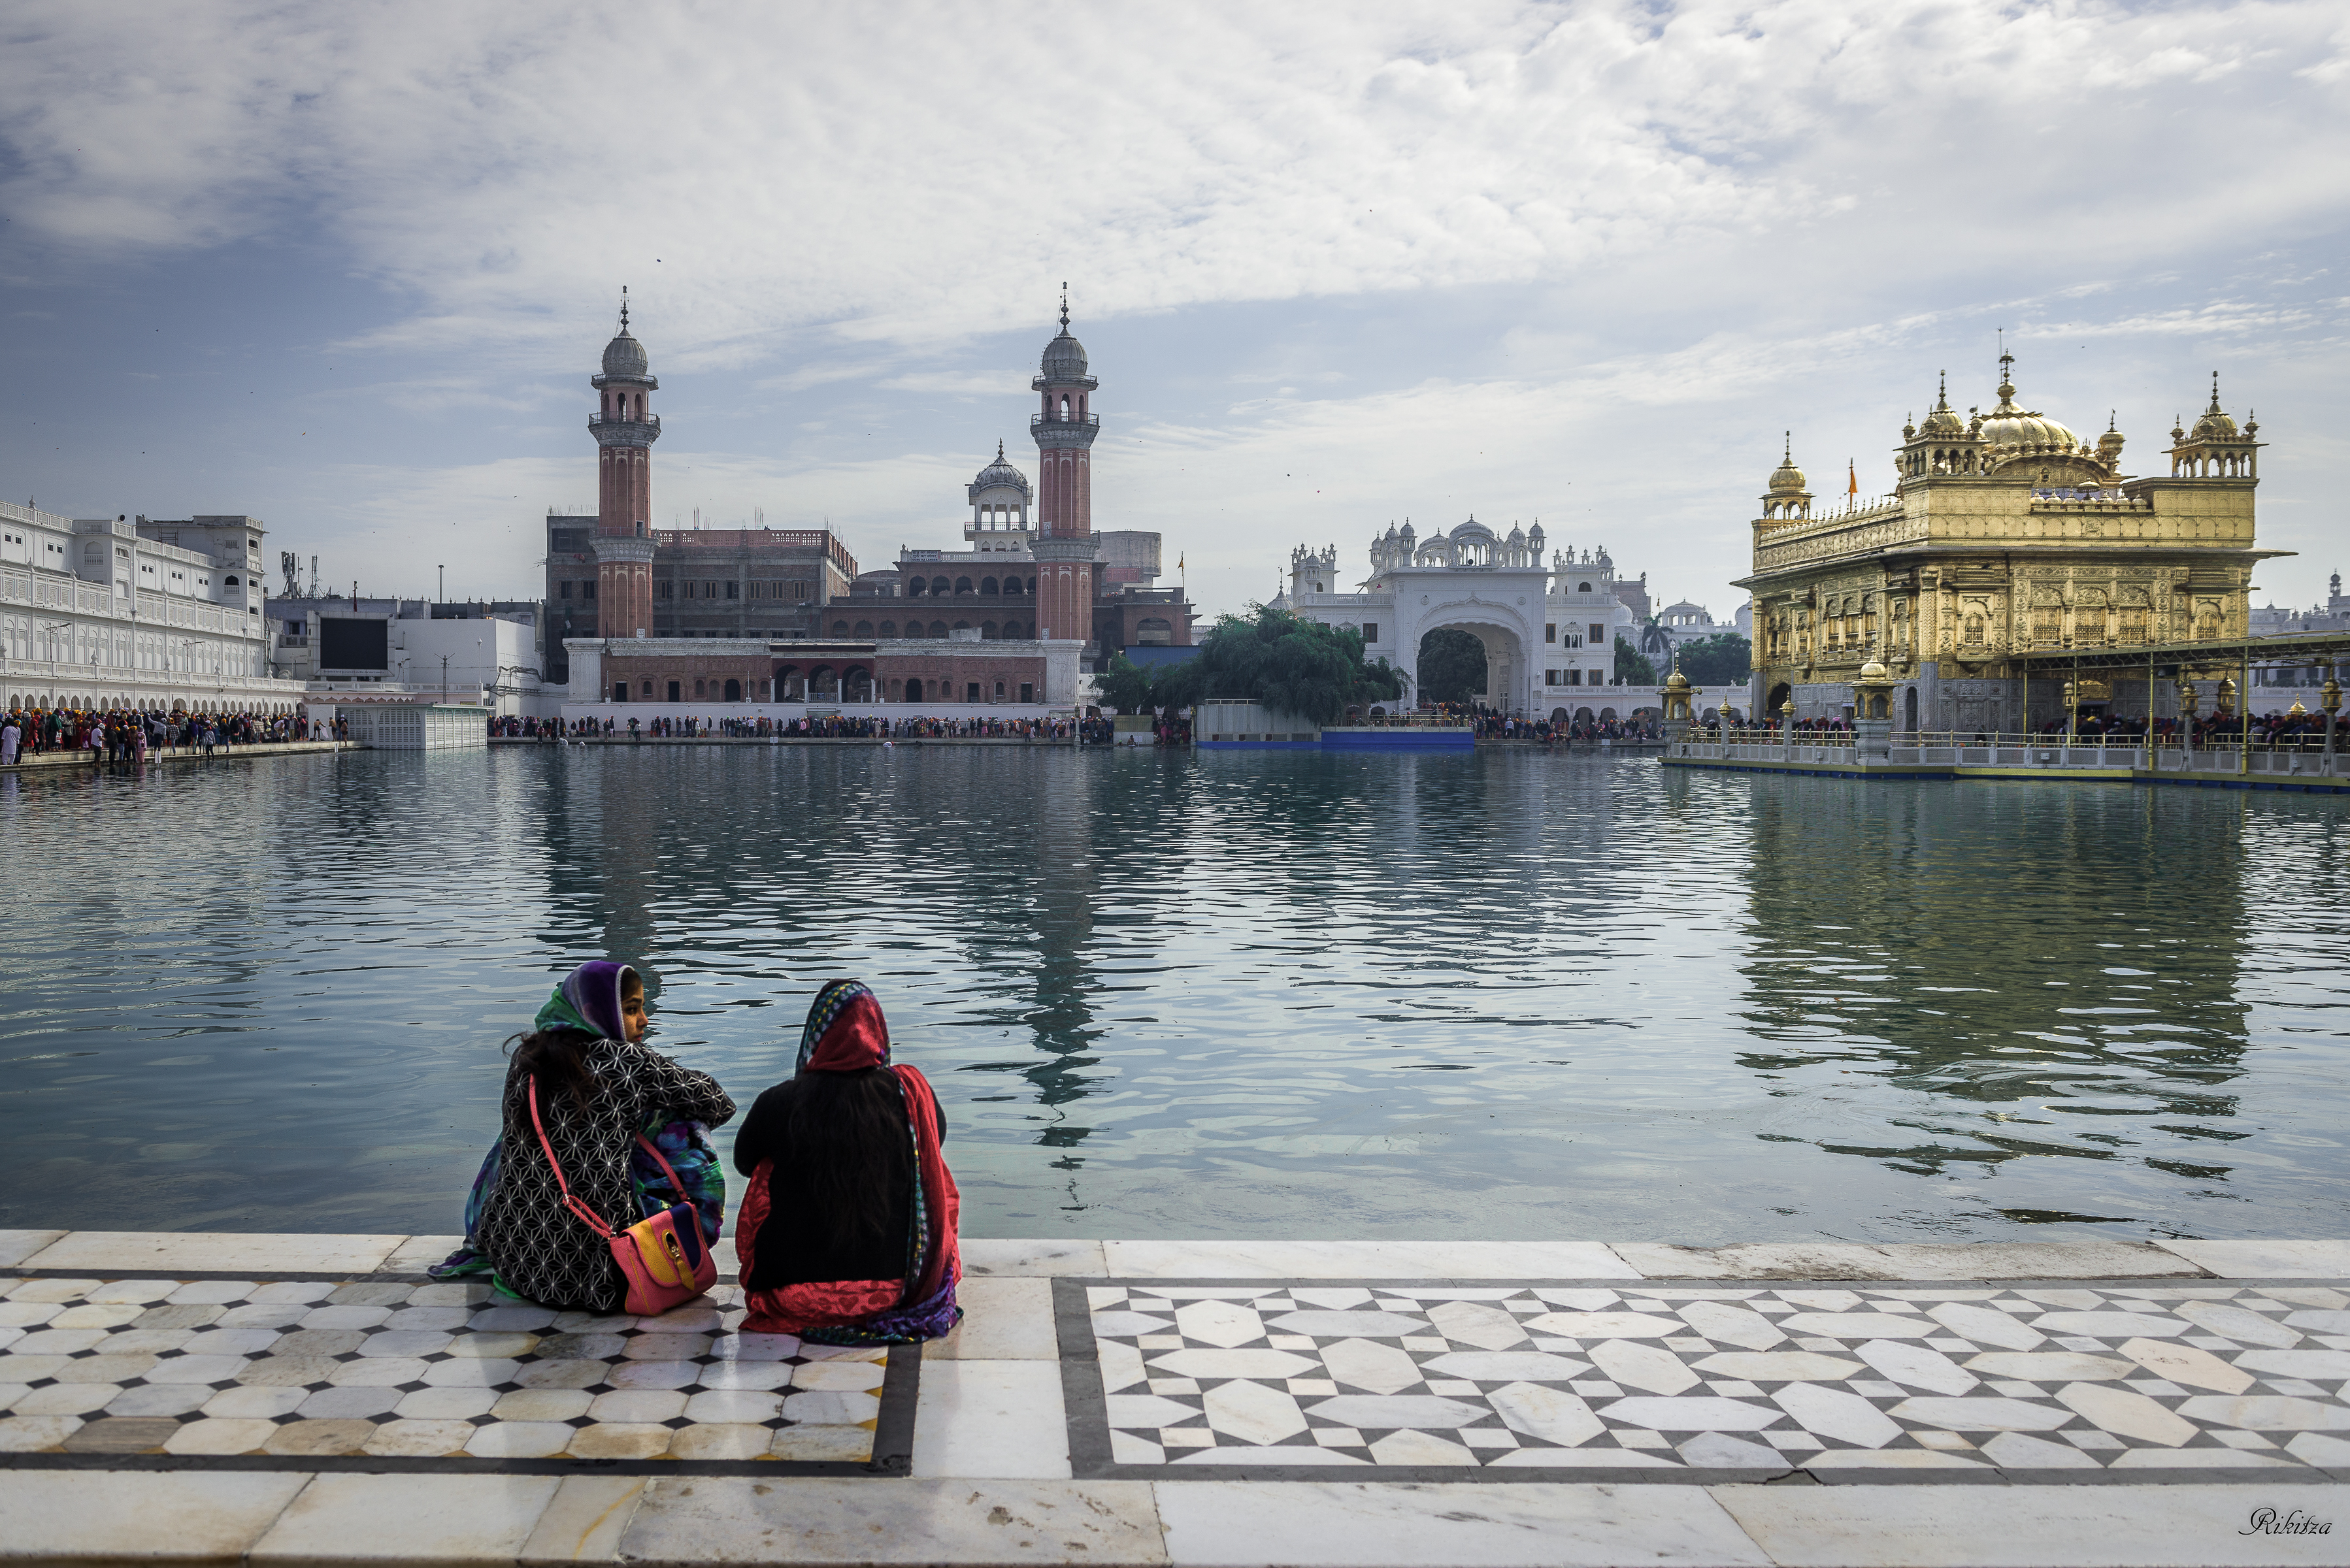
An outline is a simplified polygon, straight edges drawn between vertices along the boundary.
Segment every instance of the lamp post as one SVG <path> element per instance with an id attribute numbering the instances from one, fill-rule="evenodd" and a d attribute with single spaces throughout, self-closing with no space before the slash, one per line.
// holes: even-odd
<path id="1" fill-rule="evenodd" d="M 2342 699 L 2341 687 L 2330 673 L 2321 691 L 2320 705 L 2325 715 L 2324 738 L 2324 771 L 2329 775 L 2333 773 L 2335 746 L 2335 723 Z"/>

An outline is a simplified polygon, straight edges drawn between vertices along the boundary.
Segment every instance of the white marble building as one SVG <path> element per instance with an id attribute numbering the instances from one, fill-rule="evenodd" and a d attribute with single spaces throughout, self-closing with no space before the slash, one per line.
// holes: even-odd
<path id="1" fill-rule="evenodd" d="M 65 517 L 26 504 L 0 503 L 0 701 L 11 706 L 230 710 L 268 714 L 291 713 L 303 696 L 302 683 L 271 677 L 259 522 L 241 515 L 209 515 L 182 520 Z"/>
<path id="2" fill-rule="evenodd" d="M 1419 701 L 1413 689 L 1421 641 L 1431 631 L 1453 627 L 1477 637 L 1485 649 L 1489 679 L 1484 703 L 1498 711 L 1532 718 L 1566 716 L 1607 707 L 1623 714 L 1648 701 L 1642 689 L 1614 688 L 1604 701 L 1593 698 L 1589 687 L 1612 687 L 1615 639 L 1633 631 L 1634 613 L 1617 597 L 1615 566 L 1605 550 L 1555 550 L 1546 565 L 1542 526 L 1499 535 L 1472 517 L 1456 528 L 1419 537 L 1408 521 L 1371 541 L 1369 576 L 1350 590 L 1340 584 L 1337 548 L 1294 550 L 1287 589 L 1274 601 L 1305 618 L 1361 630 L 1368 658 L 1385 658 L 1406 677 L 1406 703 Z"/>

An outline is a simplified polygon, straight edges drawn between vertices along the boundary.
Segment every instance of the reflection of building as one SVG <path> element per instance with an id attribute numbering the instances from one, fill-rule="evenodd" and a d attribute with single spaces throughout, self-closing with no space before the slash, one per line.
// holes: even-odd
<path id="1" fill-rule="evenodd" d="M 2016 388 L 2003 377 L 1995 410 L 1961 418 L 1942 395 L 1922 425 L 1905 426 L 1892 495 L 1815 514 L 1802 472 L 1788 459 L 1772 474 L 1752 534 L 1755 614 L 1753 702 L 1771 712 L 1790 700 L 1798 719 L 1842 712 L 1861 664 L 1876 656 L 1899 679 L 1894 717 L 1902 729 L 2012 732 L 2027 726 L 2018 655 L 2245 637 L 2250 573 L 2269 553 L 2252 548 L 2258 425 L 2239 426 L 2213 396 L 2193 430 L 2173 429 L 2168 475 L 2132 480 L 2120 472 L 2124 438 L 2113 428 L 2092 441 L 2014 401 Z M 2119 713 L 2147 712 L 2147 680 L 2117 676 L 2106 701 Z M 2061 712 L 2061 684 L 2043 680 L 2028 683 L 2036 722 Z M 2156 714 L 2171 712 L 2169 683 L 2156 682 Z"/>
<path id="2" fill-rule="evenodd" d="M 27 504 L 0 504 L 0 697 L 10 705 L 158 709 L 181 708 L 289 714 L 302 697 L 300 683 L 272 678 L 269 664 L 270 634 L 263 612 L 265 588 L 258 520 L 240 515 L 207 515 L 181 520 L 66 518 Z"/>
<path id="3" fill-rule="evenodd" d="M 1302 546 L 1293 553 L 1288 588 L 1274 602 L 1310 620 L 1359 629 L 1369 659 L 1385 658 L 1406 676 L 1406 701 L 1411 701 L 1421 640 L 1431 631 L 1454 627 L 1477 638 L 1485 649 L 1488 682 L 1483 702 L 1500 711 L 1528 716 L 1572 715 L 1581 706 L 1567 690 L 1612 684 L 1615 639 L 1633 628 L 1633 611 L 1621 600 L 1615 568 L 1606 550 L 1556 551 L 1545 566 L 1542 525 L 1500 536 L 1472 517 L 1452 530 L 1419 537 L 1409 522 L 1374 538 L 1370 550 L 1371 575 L 1354 592 L 1342 588 L 1336 546 L 1315 553 Z"/>
<path id="4" fill-rule="evenodd" d="M 965 488 L 967 550 L 902 549 L 895 567 L 862 573 L 829 530 L 653 530 L 649 527 L 650 451 L 661 430 L 646 400 L 657 387 L 644 350 L 622 323 L 594 380 L 602 402 L 590 425 L 599 446 L 603 501 L 597 519 L 549 516 L 549 613 L 558 625 L 596 621 L 596 636 L 571 638 L 573 701 L 652 703 L 920 702 L 930 706 L 1073 703 L 1082 660 L 1128 646 L 1189 645 L 1193 612 L 1180 590 L 1158 588 L 1159 535 L 1093 530 L 1091 452 L 1099 427 L 1086 351 L 1069 331 L 1065 301 L 1059 334 L 1047 344 L 1032 386 L 1041 401 L 1029 424 L 1041 467 L 1035 484 L 999 452 Z"/>
<path id="5" fill-rule="evenodd" d="M 2132 1215 L 2167 1229 L 2181 1223 L 2179 1198 L 2228 1194 L 2231 1164 L 2255 1179 L 2275 1154 L 2230 1155 L 2269 1130 L 2243 1114 L 2249 1080 L 2246 926 L 2252 847 L 2234 805 L 2204 791 L 2067 792 L 1929 786 L 1901 792 L 1752 774 L 1744 818 L 1751 839 L 1735 877 L 1749 900 L 1742 992 L 1721 1001 L 1750 1035 L 1736 1057 L 1773 1108 L 1772 1140 L 1758 1154 L 1751 1179 L 1804 1209 L 1799 1222 L 1828 1228 L 1839 1185 L 1831 1165 L 1865 1161 L 1872 1183 L 1966 1175 L 1970 1189 L 1927 1189 L 1954 1231 L 1970 1209 L 2027 1223 Z M 1663 797 L 1671 810 L 1691 803 L 1687 772 L 1667 769 Z M 2326 852 L 2323 837 L 2307 844 L 2303 867 L 2269 867 L 2272 877 L 2312 871 Z M 1869 1080 L 1899 1087 L 1871 1106 L 1849 1085 Z M 2002 865 L 1997 899 L 1981 898 L 1984 867 Z M 1823 878 L 1820 846 L 1853 846 Z M 1915 1211 L 1885 1198 L 1872 1206 L 1881 1220 Z M 2249 1099 L 2270 1104 L 2279 1084 Z"/>

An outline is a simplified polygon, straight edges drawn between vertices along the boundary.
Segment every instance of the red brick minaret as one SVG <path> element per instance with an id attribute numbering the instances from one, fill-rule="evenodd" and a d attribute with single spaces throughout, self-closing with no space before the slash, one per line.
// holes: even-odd
<path id="1" fill-rule="evenodd" d="M 1040 373 L 1031 385 L 1042 397 L 1041 410 L 1032 418 L 1032 434 L 1039 450 L 1038 525 L 1031 548 L 1038 567 L 1036 634 L 1040 639 L 1092 640 L 1096 544 L 1092 534 L 1090 450 L 1098 432 L 1098 421 L 1088 404 L 1098 381 L 1087 374 L 1087 352 L 1068 330 L 1069 317 L 1065 291 L 1060 316 L 1061 331 L 1045 348 Z"/>
<path id="2" fill-rule="evenodd" d="M 598 523 L 595 542 L 598 563 L 598 631 L 605 639 L 647 636 L 652 628 L 650 447 L 660 433 L 660 421 L 649 410 L 648 395 L 658 388 L 642 345 L 630 335 L 625 286 L 619 331 L 603 351 L 602 373 L 590 379 L 600 394 L 600 408 L 588 422 L 599 448 Z"/>

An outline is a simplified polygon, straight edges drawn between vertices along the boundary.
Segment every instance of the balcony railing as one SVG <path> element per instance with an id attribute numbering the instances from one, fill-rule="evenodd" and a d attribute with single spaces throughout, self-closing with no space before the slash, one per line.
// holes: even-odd
<path id="1" fill-rule="evenodd" d="M 1056 425 L 1098 427 L 1099 417 L 1089 414 L 1062 418 L 1038 414 L 1031 416 L 1030 424 L 1032 431 Z"/>

